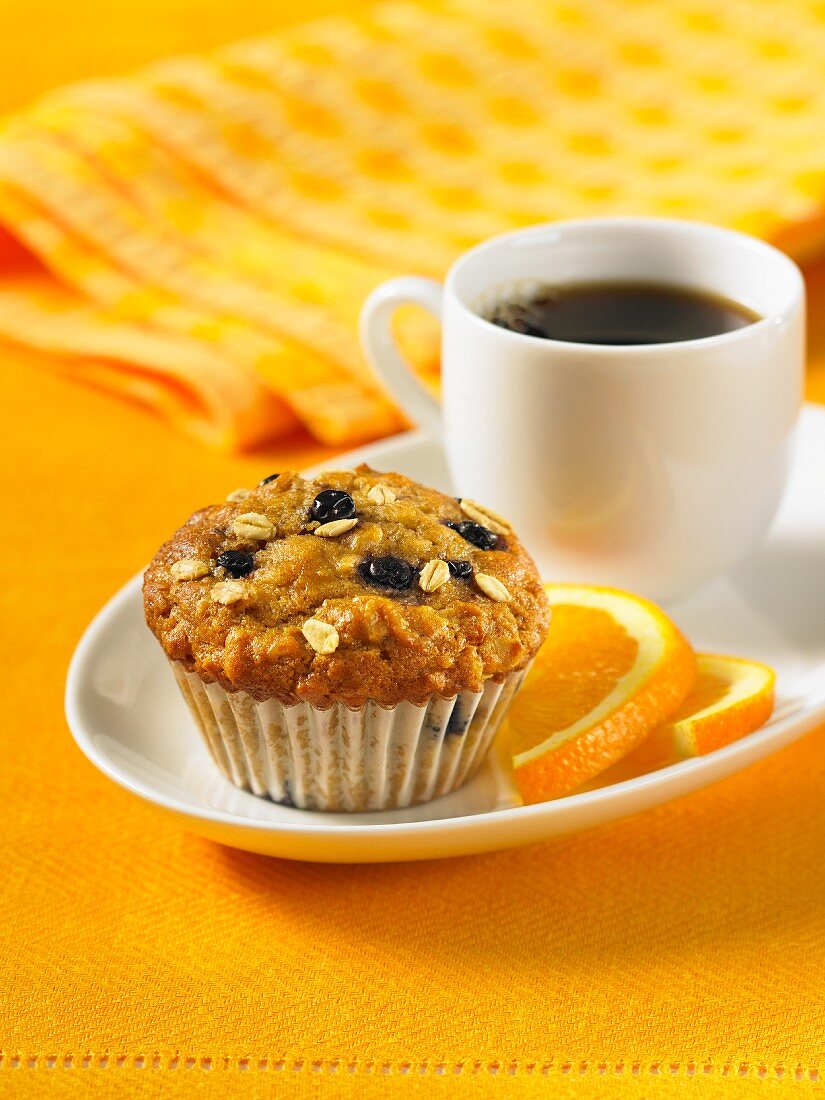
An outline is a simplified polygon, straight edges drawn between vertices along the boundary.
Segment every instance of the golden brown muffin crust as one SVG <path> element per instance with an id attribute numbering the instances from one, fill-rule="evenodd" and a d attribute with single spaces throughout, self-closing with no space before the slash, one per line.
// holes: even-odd
<path id="1" fill-rule="evenodd" d="M 378 473 L 363 465 L 354 471 L 330 471 L 309 480 L 289 471 L 258 487 L 246 498 L 198 510 L 157 553 L 143 579 L 146 620 L 169 657 L 230 691 L 243 690 L 258 699 L 275 698 L 284 704 L 306 701 L 323 708 L 338 700 L 354 708 L 371 699 L 389 707 L 405 699 L 420 705 L 433 694 L 448 697 L 465 690 L 478 691 L 487 678 L 499 679 L 527 665 L 543 640 L 549 620 L 548 605 L 535 565 L 510 529 L 498 537 L 498 549 L 480 550 L 445 523 L 468 520 L 458 501 L 394 473 Z M 417 571 L 409 588 L 399 591 L 367 583 L 362 572 L 364 561 L 385 556 L 397 557 L 418 571 L 430 561 L 469 561 L 474 576 L 464 579 L 452 576 L 433 591 L 424 591 Z M 344 490 L 354 499 L 358 522 L 351 529 L 328 538 L 316 536 L 310 510 L 317 494 L 326 489 Z M 334 627 L 338 642 L 331 653 L 316 652 L 302 631 L 310 618 Z M 219 555 L 232 549 L 253 554 L 254 566 L 247 576 L 233 578 L 216 562 Z M 504 585 L 508 598 L 498 600 L 483 592 L 484 576 Z M 234 520 L 251 514 L 259 517 L 233 529 Z"/>

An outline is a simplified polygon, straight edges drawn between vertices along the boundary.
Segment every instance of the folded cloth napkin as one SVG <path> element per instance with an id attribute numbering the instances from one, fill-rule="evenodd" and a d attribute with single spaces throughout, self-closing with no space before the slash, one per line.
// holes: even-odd
<path id="1" fill-rule="evenodd" d="M 394 1 L 197 57 L 157 64 L 132 77 L 72 86 L 6 122 L 0 135 L 0 255 L 14 255 L 12 240 L 24 246 L 28 261 L 0 267 L 0 336 L 37 350 L 39 362 L 143 402 L 202 439 L 226 449 L 244 449 L 303 424 L 321 441 L 339 446 L 392 431 L 402 422 L 370 375 L 356 343 L 356 316 L 366 292 L 388 274 L 407 269 L 439 276 L 462 249 L 491 233 L 558 217 L 626 212 L 696 217 L 755 231 L 807 259 L 825 243 L 825 147 L 819 139 L 825 116 L 825 11 L 807 0 L 733 0 L 724 6 L 684 0 L 659 4 L 596 0 L 449 0 L 435 8 Z M 417 367 L 435 382 L 438 346 L 433 328 L 413 313 L 400 320 L 402 338 Z"/>

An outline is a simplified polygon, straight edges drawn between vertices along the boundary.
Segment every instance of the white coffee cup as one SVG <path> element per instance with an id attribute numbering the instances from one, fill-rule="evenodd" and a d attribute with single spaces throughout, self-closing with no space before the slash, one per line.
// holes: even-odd
<path id="1" fill-rule="evenodd" d="M 703 224 L 657 218 L 629 217 L 574 220 L 537 226 L 490 239 L 465 253 L 451 268 L 444 284 L 413 276 L 392 279 L 373 291 L 362 309 L 361 336 L 370 362 L 392 396 L 419 425 L 443 442 L 457 494 L 485 503 L 510 519 L 548 579 L 620 586 L 662 601 L 677 598 L 741 560 L 761 538 L 777 508 L 787 477 L 793 433 L 802 397 L 804 362 L 804 283 L 797 265 L 777 249 L 743 234 Z M 643 282 L 697 289 L 740 302 L 762 319 L 721 335 L 677 343 L 611 346 L 559 342 L 516 333 L 487 322 L 481 314 L 491 300 L 532 282 L 566 285 L 610 281 Z M 389 324 L 396 308 L 416 302 L 442 319 L 442 407 L 409 369 L 394 345 Z"/>

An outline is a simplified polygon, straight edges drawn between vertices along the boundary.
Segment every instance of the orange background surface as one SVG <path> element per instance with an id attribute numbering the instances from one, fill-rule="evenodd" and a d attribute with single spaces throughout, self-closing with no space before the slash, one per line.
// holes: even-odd
<path id="1" fill-rule="evenodd" d="M 270 471 L 317 461 L 325 452 L 303 435 L 245 459 L 214 455 L 127 404 L 31 369 L 22 354 L 3 351 L 0 584 L 4 669 L 0 794 L 4 863 L 0 895 L 0 1095 L 278 1095 L 381 1096 L 385 1095 L 726 1096 L 818 1093 L 825 1046 L 825 732 L 817 732 L 758 767 L 697 795 L 614 826 L 529 849 L 439 863 L 347 868 L 293 864 L 240 853 L 192 837 L 97 774 L 70 741 L 61 709 L 65 667 L 79 635 L 100 604 L 146 561 L 162 538 L 197 506 Z M 172 3 L 150 0 L 76 4 L 0 2 L 0 107 L 16 106 L 38 90 L 78 76 L 115 72 L 162 54 L 199 49 L 317 12 L 343 9 L 342 4 Z M 825 399 L 822 373 L 814 369 L 810 393 Z"/>

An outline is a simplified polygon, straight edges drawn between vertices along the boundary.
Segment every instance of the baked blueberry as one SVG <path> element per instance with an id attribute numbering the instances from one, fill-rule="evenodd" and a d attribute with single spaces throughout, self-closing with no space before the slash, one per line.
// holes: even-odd
<path id="1" fill-rule="evenodd" d="M 221 553 L 217 559 L 217 565 L 223 568 L 234 578 L 239 578 L 247 575 L 252 571 L 254 564 L 253 555 L 243 551 L 229 550 Z"/>
<path id="2" fill-rule="evenodd" d="M 366 583 L 379 587 L 385 587 L 400 591 L 409 588 L 413 583 L 416 573 L 413 567 L 399 558 L 392 556 L 367 559 L 359 567 L 360 574 Z"/>
<path id="3" fill-rule="evenodd" d="M 454 530 L 466 540 L 479 549 L 484 550 L 493 550 L 501 547 L 501 538 L 486 527 L 471 521 L 467 520 L 458 522 L 447 521 L 446 526 Z"/>
<path id="4" fill-rule="evenodd" d="M 263 478 L 259 483 L 259 487 L 263 486 L 277 479 L 280 475 L 280 473 L 273 473 Z"/>
<path id="5" fill-rule="evenodd" d="M 354 499 L 345 491 L 333 489 L 326 489 L 319 493 L 315 498 L 310 510 L 311 518 L 321 523 L 356 517 L 356 509 Z"/>
<path id="6" fill-rule="evenodd" d="M 473 573 L 473 568 L 471 562 L 460 560 L 447 560 L 447 564 L 451 575 L 458 579 L 467 579 L 471 577 Z"/>

